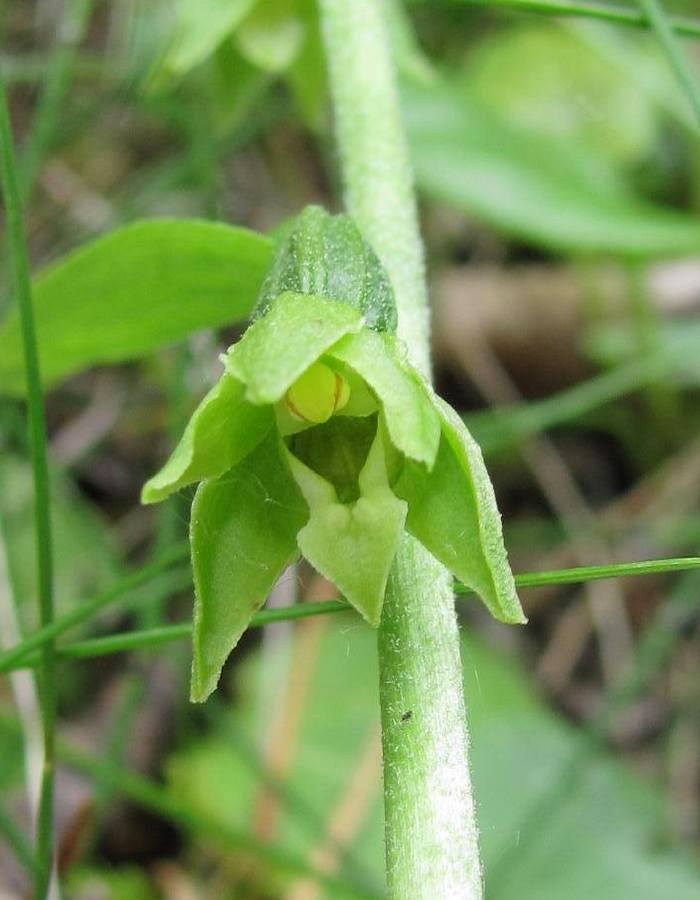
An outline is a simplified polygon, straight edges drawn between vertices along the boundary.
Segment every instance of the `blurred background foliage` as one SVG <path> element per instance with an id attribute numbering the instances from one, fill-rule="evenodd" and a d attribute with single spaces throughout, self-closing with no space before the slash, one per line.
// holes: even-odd
<path id="1" fill-rule="evenodd" d="M 511 560 L 516 571 L 696 553 L 700 534 L 700 142 L 700 126 L 653 33 L 587 18 L 536 14 L 524 3 L 386 0 L 420 200 L 432 292 L 437 387 L 464 415 L 484 448 L 501 506 Z M 203 709 L 187 704 L 188 641 L 60 664 L 61 768 L 58 785 L 59 862 L 67 896 L 79 898 L 303 898 L 383 895 L 380 758 L 374 634 L 345 614 L 251 631 L 226 671 L 222 690 Z M 1 61 L 9 82 L 35 272 L 84 242 L 140 217 L 201 217 L 270 232 L 309 201 L 339 208 L 340 195 L 317 14 L 313 0 L 5 0 L 0 11 Z M 496 625 L 468 597 L 458 602 L 488 898 L 693 898 L 700 891 L 700 575 L 690 573 L 522 591 L 531 625 L 519 631 Z M 217 354 L 238 334 L 240 313 L 232 296 L 230 327 L 201 331 L 137 360 L 82 371 L 58 382 L 48 394 L 59 617 L 117 587 L 67 634 L 75 640 L 188 620 L 192 598 L 186 568 L 160 569 L 157 560 L 187 536 L 187 495 L 154 512 L 138 506 L 139 486 L 163 459 L 191 409 L 217 375 Z M 21 401 L 0 400 L 0 640 L 5 650 L 35 627 L 30 478 Z M 31 778 L 37 714 L 30 680 L 19 673 L 0 680 L 0 896 L 24 896 L 27 889 L 27 770 Z M 304 568 L 286 575 L 270 602 L 331 597 L 334 590 Z M 90 297 L 96 344 L 111 332 L 112 298 Z M 58 315 L 51 332 L 61 348 L 86 339 Z M 10 351 L 1 362 L 3 395 L 16 393 Z M 697 73 L 699 43 L 689 38 L 682 45 Z M 695 13 L 691 0 L 666 4 L 674 15 Z M 156 566 L 150 581 L 132 578 L 143 565 Z M 9 307 L 8 284 L 3 283 L 0 310 Z M 21 602 L 15 617 L 10 587 Z"/>

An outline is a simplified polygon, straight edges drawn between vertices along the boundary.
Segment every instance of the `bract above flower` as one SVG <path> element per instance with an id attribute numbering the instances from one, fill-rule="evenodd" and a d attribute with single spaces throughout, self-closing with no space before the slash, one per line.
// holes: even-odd
<path id="1" fill-rule="evenodd" d="M 368 329 L 360 306 L 307 293 L 285 291 L 273 301 L 223 357 L 225 372 L 195 412 L 170 460 L 143 488 L 143 502 L 156 502 L 189 483 L 201 482 L 193 502 L 190 533 L 195 585 L 192 700 L 204 700 L 216 686 L 223 664 L 285 567 L 301 554 L 335 585 L 372 626 L 379 624 L 387 580 L 401 534 L 406 528 L 458 578 L 481 595 L 494 616 L 506 622 L 524 622 L 504 548 L 498 511 L 481 455 L 459 416 L 437 396 L 407 361 L 394 334 Z"/>

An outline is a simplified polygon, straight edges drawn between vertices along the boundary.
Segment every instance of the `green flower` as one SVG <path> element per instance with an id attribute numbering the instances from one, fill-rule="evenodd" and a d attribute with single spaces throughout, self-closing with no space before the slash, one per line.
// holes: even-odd
<path id="1" fill-rule="evenodd" d="M 361 292 L 339 277 L 354 300 L 350 303 L 311 293 L 286 290 L 271 298 L 263 287 L 262 313 L 222 358 L 226 370 L 193 415 L 180 442 L 165 466 L 143 488 L 143 502 L 156 503 L 186 485 L 201 481 L 192 505 L 190 534 L 196 598 L 194 615 L 192 700 L 204 700 L 216 686 L 224 662 L 284 569 L 301 554 L 336 587 L 373 627 L 379 624 L 388 574 L 403 530 L 410 532 L 458 578 L 480 595 L 496 619 L 516 623 L 524 620 L 505 553 L 494 494 L 478 448 L 459 417 L 407 362 L 397 336 L 368 328 Z M 301 285 L 286 273 L 283 284 Z M 392 318 L 382 313 L 374 323 Z M 339 221 L 324 214 L 326 224 Z M 367 258 L 367 245 L 357 244 Z"/>

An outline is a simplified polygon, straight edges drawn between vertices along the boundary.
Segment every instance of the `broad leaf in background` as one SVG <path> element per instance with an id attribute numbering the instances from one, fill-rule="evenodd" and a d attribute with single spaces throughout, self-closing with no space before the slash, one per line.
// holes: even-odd
<path id="1" fill-rule="evenodd" d="M 700 223 L 694 215 L 652 205 L 629 194 L 597 160 L 566 142 L 511 124 L 475 100 L 462 79 L 449 81 L 440 80 L 428 87 L 407 83 L 403 84 L 403 103 L 418 185 L 426 194 L 479 218 L 506 234 L 521 238 L 550 250 L 579 254 L 598 254 L 646 258 L 690 255 L 700 251 Z"/>
<path id="2" fill-rule="evenodd" d="M 653 152 L 657 129 L 658 114 L 655 105 L 636 83 L 625 77 L 610 58 L 599 54 L 572 29 L 555 23 L 515 27 L 489 35 L 470 50 L 465 72 L 474 98 L 503 116 L 511 124 L 569 141 L 575 146 L 583 146 L 596 155 L 603 164 L 633 162 Z M 644 68 L 650 55 L 638 52 L 635 57 L 638 68 Z"/>
<path id="3" fill-rule="evenodd" d="M 81 499 L 68 479 L 58 471 L 53 471 L 51 483 L 52 504 L 51 508 L 54 540 L 54 575 L 56 606 L 59 614 L 73 608 L 86 598 L 114 584 L 122 573 L 118 551 L 110 535 L 107 525 L 89 505 Z M 39 626 L 36 620 L 36 575 L 34 535 L 32 474 L 26 463 L 4 451 L 0 461 L 0 509 L 4 518 L 7 561 L 22 610 L 22 625 L 25 631 Z"/>
<path id="4" fill-rule="evenodd" d="M 88 244 L 49 267 L 34 282 L 33 297 L 42 376 L 47 387 L 73 372 L 96 364 L 117 362 L 139 357 L 164 344 L 184 338 L 197 329 L 215 327 L 247 318 L 272 257 L 272 242 L 264 236 L 242 228 L 196 220 L 153 220 L 134 223 Z M 24 368 L 19 317 L 15 307 L 0 328 L 0 393 L 19 396 L 24 393 Z"/>
<path id="5" fill-rule="evenodd" d="M 618 900 L 622 898 L 692 900 L 697 897 L 698 873 L 693 864 L 677 853 L 659 850 L 660 799 L 652 787 L 605 755 L 591 759 L 567 780 L 562 795 L 537 818 L 537 833 L 521 830 L 527 819 L 568 768 L 578 745 L 576 731 L 543 706 L 520 669 L 472 638 L 463 643 L 466 690 L 472 723 L 472 753 L 475 790 L 480 812 L 486 883 L 500 900 Z M 349 880 L 372 884 L 379 895 L 383 874 L 382 827 L 378 712 L 374 699 L 377 676 L 375 635 L 351 618 L 297 626 L 295 640 L 300 640 L 304 628 L 322 627 L 323 633 L 315 659 L 305 650 L 304 664 L 313 668 L 296 742 L 289 747 L 290 771 L 281 791 L 279 821 L 267 836 L 293 852 L 331 861 L 334 871 Z M 170 788 L 181 803 L 231 826 L 248 829 L 260 807 L 261 752 L 257 749 L 255 696 L 259 683 L 259 654 L 238 667 L 240 706 L 224 710 L 220 722 L 221 733 L 174 755 L 168 767 Z M 341 808 L 347 812 L 342 825 L 350 834 L 343 854 L 327 836 L 329 825 Z M 269 869 L 257 874 L 270 895 L 282 896 L 291 879 Z M 353 791 L 352 826 L 348 826 L 348 806 L 342 806 L 347 791 Z M 415 709 L 405 727 L 414 727 Z M 503 854 L 517 847 L 513 860 Z"/>

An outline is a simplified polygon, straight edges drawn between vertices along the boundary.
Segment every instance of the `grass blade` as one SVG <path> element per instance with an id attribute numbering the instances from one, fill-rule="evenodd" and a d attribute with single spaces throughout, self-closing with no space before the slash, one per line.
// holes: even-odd
<path id="1" fill-rule="evenodd" d="M 515 580 L 518 587 L 540 587 L 554 585 L 575 584 L 593 580 L 669 573 L 700 568 L 700 557 L 680 557 L 627 562 L 595 566 L 586 566 L 516 574 Z M 188 637 L 191 633 L 191 622 L 176 624 L 72 642 L 59 648 L 56 652 L 63 658 L 89 658 L 132 650 L 151 648 Z M 341 598 L 313 603 L 300 603 L 285 607 L 263 610 L 255 615 L 250 623 L 249 628 L 263 627 L 275 622 L 290 621 L 317 615 L 349 611 L 351 607 Z M 0 674 L 20 668 L 37 666 L 39 661 L 37 656 L 26 658 L 41 645 L 40 632 L 36 634 L 1 657 Z M 461 584 L 455 584 L 455 593 L 460 597 L 473 593 Z M 26 646 L 33 640 L 32 646 Z"/>
<path id="2" fill-rule="evenodd" d="M 0 655 L 0 674 L 12 670 L 17 662 L 66 631 L 88 620 L 100 610 L 119 599 L 132 590 L 154 578 L 180 559 L 185 559 L 189 554 L 188 547 L 177 545 L 159 559 L 123 579 L 110 589 L 100 594 L 46 626 L 40 628 L 16 646 Z M 186 580 L 180 577 L 175 584 L 188 584 L 191 579 L 188 567 Z"/>
<path id="3" fill-rule="evenodd" d="M 21 201 L 18 187 L 12 130 L 3 79 L 0 71 L 0 172 L 5 205 L 11 269 L 20 314 L 27 387 L 29 436 L 34 485 L 34 515 L 40 622 L 43 627 L 50 626 L 54 617 L 52 544 L 46 426 L 32 305 L 28 255 L 24 233 Z M 37 825 L 37 865 L 35 881 L 35 896 L 40 900 L 48 891 L 53 863 L 54 730 L 55 720 L 55 659 L 53 639 L 42 644 L 38 683 L 43 727 L 43 765 Z"/>
<path id="4" fill-rule="evenodd" d="M 625 5 L 569 0 L 464 0 L 471 5 L 478 6 L 501 7 L 547 15 L 586 18 L 641 28 L 649 28 L 649 23 L 645 15 Z M 669 19 L 670 26 L 674 32 L 682 36 L 700 38 L 700 21 L 687 17 L 675 16 Z"/>

